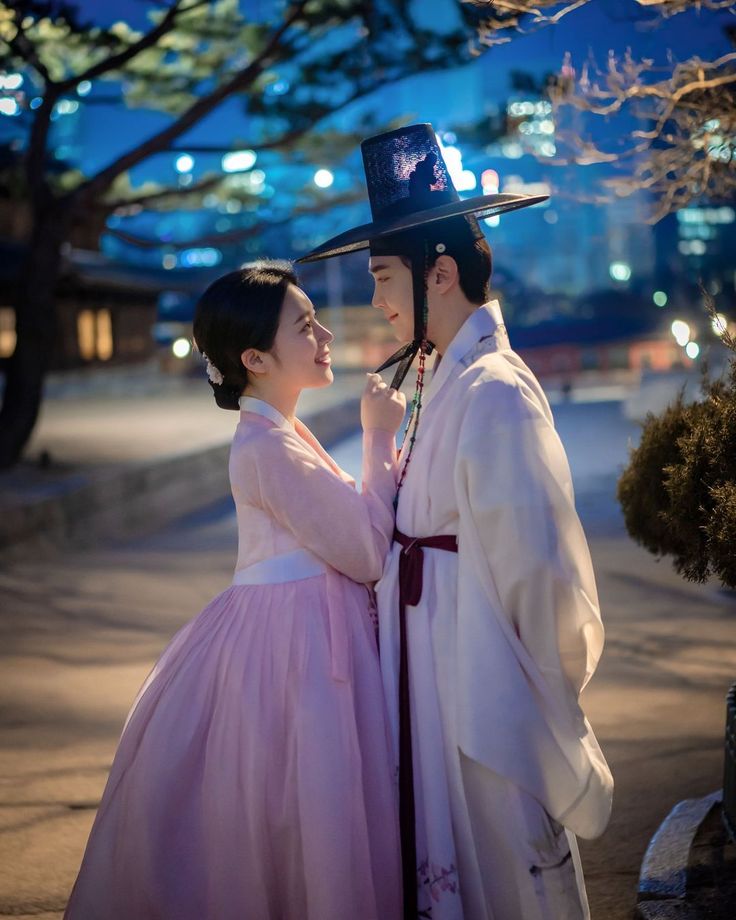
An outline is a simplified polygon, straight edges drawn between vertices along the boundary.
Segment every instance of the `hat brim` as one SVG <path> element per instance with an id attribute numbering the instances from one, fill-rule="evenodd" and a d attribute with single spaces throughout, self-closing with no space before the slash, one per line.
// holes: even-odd
<path id="1" fill-rule="evenodd" d="M 540 203 L 548 199 L 548 195 L 528 196 L 509 194 L 494 194 L 474 197 L 446 204 L 435 208 L 423 210 L 391 220 L 381 220 L 362 225 L 333 237 L 296 261 L 300 263 L 312 262 L 367 248 L 373 241 L 427 224 L 454 217 L 473 214 L 480 219 L 531 206 Z"/>

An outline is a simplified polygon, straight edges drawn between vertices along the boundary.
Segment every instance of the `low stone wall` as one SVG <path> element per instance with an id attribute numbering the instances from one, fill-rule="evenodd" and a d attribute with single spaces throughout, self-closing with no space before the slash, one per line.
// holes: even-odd
<path id="1" fill-rule="evenodd" d="M 15 550 L 25 553 L 34 548 L 90 544 L 106 538 L 119 538 L 153 531 L 182 516 L 199 510 L 229 496 L 228 463 L 230 443 L 199 451 L 111 469 L 87 472 L 59 481 L 58 488 L 34 501 L 4 508 L 0 521 L 0 548 L 4 553 Z M 355 432 L 359 417 L 359 399 L 353 399 L 306 416 L 304 420 L 322 443 L 328 446 Z"/>

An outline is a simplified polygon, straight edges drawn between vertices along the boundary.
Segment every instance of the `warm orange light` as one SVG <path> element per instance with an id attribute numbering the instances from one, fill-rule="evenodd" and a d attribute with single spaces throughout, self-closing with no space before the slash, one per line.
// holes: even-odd
<path id="1" fill-rule="evenodd" d="M 87 362 L 96 359 L 107 361 L 112 357 L 114 350 L 111 315 L 109 309 L 102 309 L 95 311 L 86 309 L 79 312 L 77 318 L 78 344 L 80 357 Z"/>
<path id="2" fill-rule="evenodd" d="M 16 345 L 16 337 L 15 316 L 14 309 L 3 307 L 0 310 L 0 357 L 5 358 L 11 357 L 14 352 Z"/>
<path id="3" fill-rule="evenodd" d="M 77 318 L 78 345 L 80 357 L 86 361 L 92 361 L 95 357 L 95 318 L 93 310 L 83 310 L 78 313 Z"/>
<path id="4" fill-rule="evenodd" d="M 112 357 L 114 349 L 113 342 L 111 315 L 109 309 L 102 309 L 97 312 L 96 337 L 96 346 L 97 356 L 100 360 L 107 361 Z"/>

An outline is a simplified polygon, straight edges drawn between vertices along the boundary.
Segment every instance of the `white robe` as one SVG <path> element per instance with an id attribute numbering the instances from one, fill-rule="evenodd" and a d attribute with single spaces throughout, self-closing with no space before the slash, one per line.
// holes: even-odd
<path id="1" fill-rule="evenodd" d="M 488 874 L 499 875 L 498 865 L 484 866 L 478 834 L 479 815 L 493 815 L 499 782 L 540 804 L 548 827 L 565 826 L 576 858 L 573 834 L 592 839 L 602 833 L 610 816 L 613 783 L 610 771 L 577 699 L 595 669 L 603 647 L 603 631 L 590 555 L 576 511 L 569 467 L 544 393 L 531 371 L 510 347 L 497 301 L 477 309 L 454 337 L 425 389 L 416 443 L 398 503 L 397 528 L 410 537 L 456 534 L 459 553 L 424 548 L 423 594 L 417 607 L 407 607 L 420 915 L 437 920 L 516 920 L 493 914 L 483 887 L 513 885 L 513 871 L 489 883 Z M 398 566 L 401 546 L 394 543 L 377 587 L 382 671 L 396 748 L 398 744 L 399 603 Z M 482 793 L 483 784 L 464 776 L 462 762 L 468 760 L 493 774 Z M 519 842 L 519 858 L 527 875 L 529 854 Z M 519 828 L 502 828 L 512 842 Z"/>

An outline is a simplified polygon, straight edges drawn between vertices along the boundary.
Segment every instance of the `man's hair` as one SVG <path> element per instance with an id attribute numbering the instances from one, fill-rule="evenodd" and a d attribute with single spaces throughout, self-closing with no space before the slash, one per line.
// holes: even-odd
<path id="1" fill-rule="evenodd" d="M 441 254 L 451 256 L 457 264 L 460 288 L 469 302 L 478 305 L 486 304 L 490 295 L 490 280 L 492 272 L 492 253 L 489 244 L 479 229 L 476 218 L 461 217 L 425 224 L 418 228 L 371 243 L 371 255 L 381 254 L 398 256 L 407 267 L 411 268 L 412 260 L 426 251 L 429 270 L 433 267 Z M 436 250 L 439 244 L 445 247 L 440 253 Z"/>
<path id="2" fill-rule="evenodd" d="M 481 305 L 487 302 L 490 296 L 490 279 L 492 272 L 492 252 L 486 239 L 482 238 L 460 247 L 454 247 L 448 243 L 443 254 L 450 256 L 455 260 L 458 268 L 458 276 L 460 287 L 468 301 L 473 304 Z M 440 254 L 431 246 L 428 255 L 428 269 L 433 268 Z M 403 254 L 399 257 L 407 267 L 411 268 L 411 260 L 409 256 Z"/>

